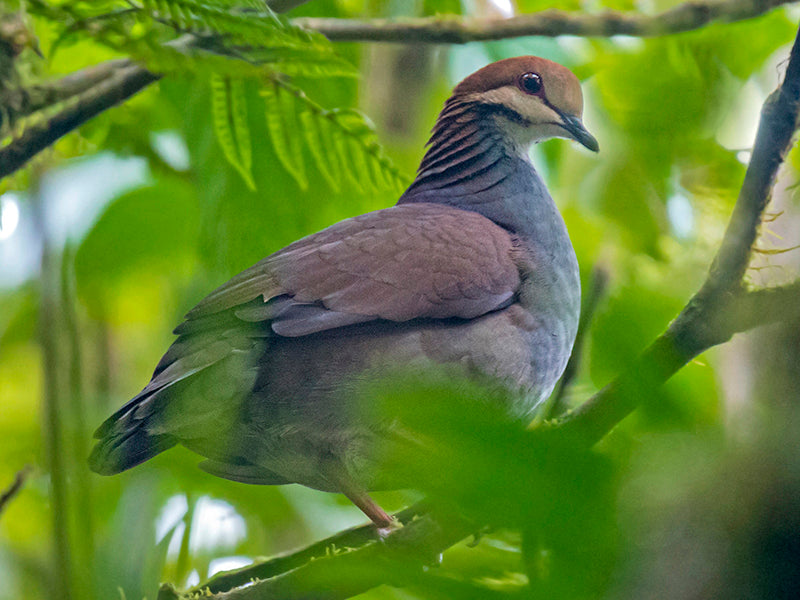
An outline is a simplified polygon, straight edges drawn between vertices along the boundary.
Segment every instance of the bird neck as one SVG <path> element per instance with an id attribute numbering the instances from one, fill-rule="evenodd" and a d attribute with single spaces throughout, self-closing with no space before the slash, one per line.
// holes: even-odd
<path id="1" fill-rule="evenodd" d="M 503 111 L 502 107 L 460 102 L 451 98 L 446 104 L 435 126 L 415 180 L 400 198 L 398 204 L 417 202 L 441 203 L 480 213 L 514 234 L 547 242 L 554 233 L 566 236 L 566 230 L 546 186 L 534 168 L 528 156 L 528 142 L 515 139 L 514 131 L 523 131 L 524 124 L 512 122 L 521 118 L 511 111 Z"/>
<path id="2" fill-rule="evenodd" d="M 543 318 L 546 313 L 566 327 L 566 334 L 561 337 L 571 345 L 575 335 L 580 299 L 579 271 L 576 257 L 564 222 L 544 183 L 528 157 L 527 131 L 519 132 L 523 124 L 513 123 L 514 114 L 498 114 L 482 107 L 448 102 L 438 120 L 415 180 L 401 197 L 397 204 L 420 202 L 439 203 L 480 213 L 510 232 L 516 239 L 524 255 L 535 265 L 535 275 L 525 284 L 535 288 L 535 293 L 522 292 L 523 304 Z"/>

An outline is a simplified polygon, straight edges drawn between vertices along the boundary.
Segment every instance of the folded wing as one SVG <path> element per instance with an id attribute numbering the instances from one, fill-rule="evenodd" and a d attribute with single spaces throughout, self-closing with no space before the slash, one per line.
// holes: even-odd
<path id="1" fill-rule="evenodd" d="M 200 302 L 174 332 L 179 336 L 161 360 L 149 385 L 103 424 L 94 435 L 100 439 L 89 461 L 94 470 L 106 474 L 129 469 L 189 436 L 193 428 L 200 431 L 229 412 L 234 414 L 239 400 L 248 394 L 255 380 L 258 359 L 268 350 L 271 336 L 297 337 L 374 320 L 402 322 L 417 319 L 471 319 L 512 304 L 520 285 L 514 236 L 479 214 L 436 204 L 423 203 L 400 205 L 349 219 L 298 241 L 268 257 L 231 279 Z M 242 464 L 243 474 L 251 466 Z"/>

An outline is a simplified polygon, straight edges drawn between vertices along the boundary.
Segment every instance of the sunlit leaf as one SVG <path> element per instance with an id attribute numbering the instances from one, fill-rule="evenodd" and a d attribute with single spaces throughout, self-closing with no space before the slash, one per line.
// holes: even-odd
<path id="1" fill-rule="evenodd" d="M 278 157 L 283 165 L 294 178 L 302 190 L 308 186 L 301 142 L 302 138 L 299 133 L 302 126 L 297 114 L 298 104 L 293 97 L 293 92 L 287 89 L 277 82 L 267 82 L 260 92 L 265 104 L 267 126 Z"/>
<path id="2" fill-rule="evenodd" d="M 217 138 L 229 163 L 234 166 L 251 189 L 256 189 L 251 172 L 252 164 L 252 158 L 249 128 L 247 122 L 247 110 L 242 81 L 213 75 L 210 81 L 212 92 L 212 117 Z"/>

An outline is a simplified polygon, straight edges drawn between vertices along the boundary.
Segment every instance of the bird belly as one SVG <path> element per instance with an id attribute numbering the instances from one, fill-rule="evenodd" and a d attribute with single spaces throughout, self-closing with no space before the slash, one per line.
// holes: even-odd
<path id="1" fill-rule="evenodd" d="M 517 303 L 504 309 L 475 319 L 421 320 L 404 323 L 372 322 L 297 338 L 280 338 L 272 340 L 262 359 L 253 392 L 245 400 L 230 439 L 237 440 L 236 454 L 289 480 L 318 489 L 336 491 L 336 485 L 325 478 L 324 461 L 341 462 L 353 478 L 367 489 L 404 487 L 412 482 L 397 482 L 383 470 L 384 457 L 392 453 L 393 442 L 404 443 L 414 436 L 398 424 L 391 408 L 381 407 L 377 397 L 397 397 L 398 381 L 405 382 L 411 391 L 418 382 L 446 376 L 450 382 L 477 381 L 504 388 L 507 393 L 491 395 L 493 401 L 503 402 L 502 411 L 511 419 L 523 422 L 529 420 L 537 404 L 551 392 L 565 364 L 572 341 L 565 326 L 535 318 Z"/>

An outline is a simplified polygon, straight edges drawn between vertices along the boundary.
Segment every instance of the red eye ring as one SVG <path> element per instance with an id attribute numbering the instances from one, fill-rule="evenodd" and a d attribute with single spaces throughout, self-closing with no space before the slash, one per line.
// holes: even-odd
<path id="1" fill-rule="evenodd" d="M 543 84 L 541 76 L 539 74 L 532 72 L 528 72 L 521 75 L 518 80 L 518 87 L 527 94 L 534 95 L 539 94 L 543 89 Z"/>

